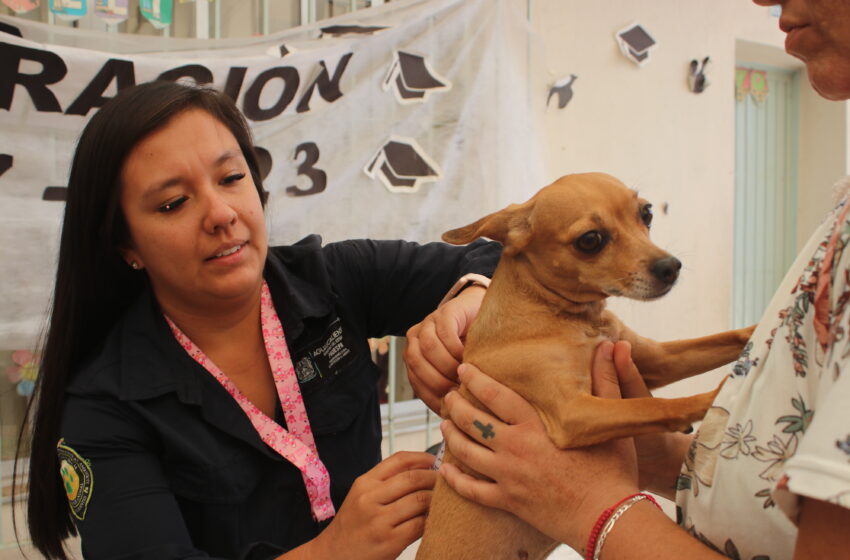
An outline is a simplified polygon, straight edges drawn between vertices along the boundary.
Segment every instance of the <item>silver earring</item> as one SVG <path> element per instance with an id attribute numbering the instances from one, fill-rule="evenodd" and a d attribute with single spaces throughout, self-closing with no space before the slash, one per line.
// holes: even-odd
<path id="1" fill-rule="evenodd" d="M 135 270 L 139 270 L 139 264 L 134 260 L 130 262 L 130 264 L 131 268 Z"/>

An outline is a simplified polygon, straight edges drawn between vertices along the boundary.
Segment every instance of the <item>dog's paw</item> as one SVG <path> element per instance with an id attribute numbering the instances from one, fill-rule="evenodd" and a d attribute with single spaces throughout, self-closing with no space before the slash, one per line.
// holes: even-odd
<path id="1" fill-rule="evenodd" d="M 753 334 L 758 324 L 754 324 L 740 329 L 738 329 L 739 341 L 742 347 L 749 341 Z"/>

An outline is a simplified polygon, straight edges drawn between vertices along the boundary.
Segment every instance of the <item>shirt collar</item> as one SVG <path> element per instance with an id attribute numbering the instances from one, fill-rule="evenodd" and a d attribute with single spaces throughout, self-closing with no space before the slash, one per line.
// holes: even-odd
<path id="1" fill-rule="evenodd" d="M 181 401 L 191 404 L 201 404 L 208 382 L 220 389 L 214 379 L 188 355 L 173 336 L 150 289 L 146 288 L 134 304 L 130 307 L 120 323 L 120 367 L 119 396 L 122 400 L 136 400 L 150 398 L 172 391 L 176 392 Z M 291 246 L 270 248 L 264 273 L 288 340 L 295 341 L 304 329 L 304 320 L 311 317 L 322 317 L 331 313 L 336 297 L 330 282 L 319 236 L 312 235 Z"/>

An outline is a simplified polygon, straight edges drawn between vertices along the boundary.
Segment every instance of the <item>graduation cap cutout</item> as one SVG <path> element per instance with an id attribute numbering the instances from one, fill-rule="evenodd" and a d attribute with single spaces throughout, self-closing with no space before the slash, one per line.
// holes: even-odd
<path id="1" fill-rule="evenodd" d="M 397 100 L 402 104 L 406 104 L 426 101 L 429 93 L 439 90 L 447 90 L 451 88 L 451 83 L 446 79 L 440 76 L 431 68 L 426 59 L 422 56 L 401 51 L 396 51 L 392 64 L 382 84 L 384 91 L 393 88 Z"/>
<path id="2" fill-rule="evenodd" d="M 624 56 L 625 56 L 640 66 L 644 64 L 649 58 L 651 49 L 656 45 L 655 39 L 639 24 L 633 24 L 617 32 L 616 37 L 617 41 Z"/>
<path id="3" fill-rule="evenodd" d="M 321 30 L 320 38 L 323 38 L 327 35 L 333 37 L 337 37 L 350 34 L 371 35 L 388 28 L 385 26 L 371 26 L 349 25 L 335 25 L 331 26 L 322 27 Z"/>
<path id="4" fill-rule="evenodd" d="M 273 57 L 278 57 L 282 58 L 288 55 L 297 51 L 297 49 L 289 45 L 281 43 L 283 44 L 275 45 L 270 47 L 265 51 L 268 56 Z"/>
<path id="5" fill-rule="evenodd" d="M 569 77 L 558 80 L 550 87 L 547 99 L 547 108 L 553 95 L 557 94 L 558 98 L 558 108 L 563 109 L 573 97 L 572 85 L 577 77 L 578 76 L 572 73 Z"/>
<path id="6" fill-rule="evenodd" d="M 378 178 L 391 193 L 412 193 L 417 192 L 422 183 L 436 181 L 441 178 L 441 172 L 438 167 L 412 138 L 391 137 L 376 153 L 364 171 L 371 178 Z"/>
<path id="7" fill-rule="evenodd" d="M 8 154 L 0 154 L 0 176 L 2 176 L 6 171 L 12 167 L 14 159 L 12 155 Z"/>

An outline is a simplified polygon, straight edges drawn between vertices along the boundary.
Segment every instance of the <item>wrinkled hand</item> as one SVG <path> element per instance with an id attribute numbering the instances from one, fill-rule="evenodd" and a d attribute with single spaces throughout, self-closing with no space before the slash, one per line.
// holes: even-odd
<path id="1" fill-rule="evenodd" d="M 394 560 L 409 545 L 421 536 L 424 528 L 425 515 L 430 505 L 432 491 L 438 473 L 430 469 L 434 461 L 433 455 L 421 452 L 400 452 L 391 456 L 360 477 L 356 479 L 335 518 L 316 540 L 320 541 L 318 551 L 312 556 L 318 558 L 355 558 L 365 560 Z"/>
<path id="2" fill-rule="evenodd" d="M 693 436 L 677 432 L 660 432 L 633 437 L 637 456 L 640 488 L 672 499 L 675 495 L 676 480 Z M 614 368 L 600 367 L 594 369 L 594 394 L 601 394 L 596 391 L 614 395 L 618 394 L 623 398 L 639 398 L 652 396 L 631 357 L 631 347 L 628 342 L 622 341 L 614 345 L 613 358 Z"/>
<path id="3" fill-rule="evenodd" d="M 427 316 L 423 321 L 410 328 L 407 333 L 407 345 L 404 355 L 410 383 L 416 394 L 435 413 L 440 414 L 440 405 L 442 397 L 457 384 L 457 369 L 463 357 L 463 341 L 468 329 L 479 309 L 486 289 L 472 285 Z"/>
<path id="4" fill-rule="evenodd" d="M 445 398 L 450 420 L 441 425 L 449 450 L 460 462 L 491 480 L 482 480 L 471 477 L 452 464 L 444 464 L 440 471 L 450 485 L 463 496 L 487 506 L 499 508 L 514 513 L 550 537 L 580 550 L 599 514 L 624 497 L 638 491 L 638 477 L 634 444 L 630 438 L 613 441 L 583 449 L 561 450 L 553 445 L 533 407 L 515 392 L 493 380 L 469 364 L 464 364 L 460 371 L 462 381 L 472 394 L 499 417 L 482 412 L 454 392 Z M 601 343 L 594 357 L 593 374 L 594 394 L 606 398 L 620 398 L 612 342 Z"/>

